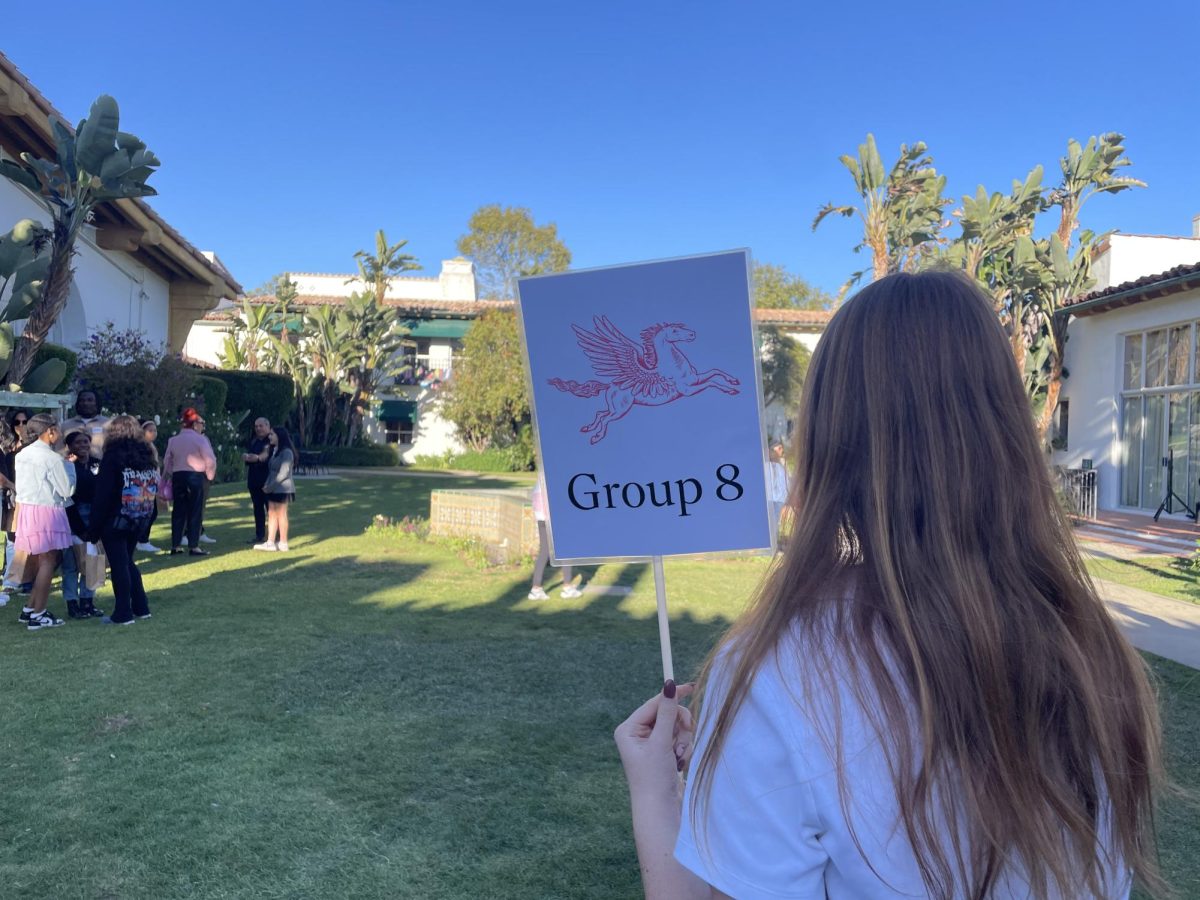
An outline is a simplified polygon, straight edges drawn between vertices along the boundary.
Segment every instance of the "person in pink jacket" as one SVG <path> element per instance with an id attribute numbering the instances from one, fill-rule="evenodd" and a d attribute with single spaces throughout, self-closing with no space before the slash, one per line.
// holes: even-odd
<path id="1" fill-rule="evenodd" d="M 198 432 L 195 427 L 200 417 L 195 409 L 189 407 L 183 411 L 181 418 L 182 430 L 168 441 L 163 463 L 164 473 L 170 473 L 173 494 L 171 554 L 182 553 L 181 541 L 186 530 L 188 551 L 191 556 L 209 555 L 199 544 L 205 484 L 214 480 L 216 473 L 216 458 L 209 439 Z"/>

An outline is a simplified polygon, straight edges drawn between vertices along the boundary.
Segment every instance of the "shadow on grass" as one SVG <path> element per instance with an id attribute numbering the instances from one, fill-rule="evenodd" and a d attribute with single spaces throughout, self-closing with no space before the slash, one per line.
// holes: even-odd
<path id="1" fill-rule="evenodd" d="M 219 542 L 211 558 L 159 557 L 143 566 L 155 618 L 125 630 L 73 622 L 47 636 L 1 631 L 0 748 L 0 822 L 20 822 L 0 848 L 0 881 L 12 896 L 37 898 L 112 897 L 255 896 L 389 898 L 626 898 L 640 893 L 623 782 L 611 735 L 617 723 L 661 684 L 652 585 L 642 563 L 581 568 L 587 582 L 633 588 L 633 594 L 588 592 L 578 600 L 528 601 L 528 569 L 475 571 L 442 546 L 362 535 L 373 515 L 425 514 L 430 480 L 384 478 L 314 486 L 293 518 L 296 549 L 285 555 L 226 549 L 248 527 L 249 505 L 232 487 L 213 497 L 208 522 Z M 732 563 L 667 565 L 668 596 L 675 599 L 671 626 L 678 678 L 688 678 L 736 610 L 726 598 L 751 592 L 761 567 Z M 1168 703 L 1181 772 L 1199 772 L 1195 690 L 1177 667 L 1157 663 L 1168 674 Z M 1197 863 L 1188 850 L 1192 826 L 1181 826 L 1170 867 L 1192 877 Z M 38 703 L 24 702 L 30 672 L 38 676 Z"/>

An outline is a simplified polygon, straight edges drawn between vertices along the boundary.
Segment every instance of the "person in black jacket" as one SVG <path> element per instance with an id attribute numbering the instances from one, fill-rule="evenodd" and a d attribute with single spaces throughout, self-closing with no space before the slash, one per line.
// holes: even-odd
<path id="1" fill-rule="evenodd" d="M 91 435 L 87 431 L 77 430 L 69 433 L 66 437 L 67 460 L 74 464 L 76 475 L 76 489 L 72 497 L 73 502 L 66 511 L 72 534 L 82 541 L 85 536 L 95 490 L 96 475 L 100 463 L 90 455 Z M 62 561 L 62 590 L 69 618 L 78 619 L 93 617 L 103 617 L 104 613 L 96 609 L 94 603 L 94 592 L 88 588 L 75 551 L 70 549 L 63 552 Z"/>
<path id="2" fill-rule="evenodd" d="M 267 514 L 268 502 L 263 488 L 268 476 L 267 460 L 271 457 L 271 446 L 269 438 L 272 429 L 269 420 L 264 417 L 258 417 L 254 423 L 254 436 L 243 459 L 247 467 L 247 488 L 251 498 L 255 525 L 255 537 L 251 544 L 259 544 L 266 541 L 267 533 Z"/>
<path id="3" fill-rule="evenodd" d="M 135 618 L 148 619 L 151 615 L 141 576 L 134 559 L 136 545 L 147 537 L 156 502 L 158 473 L 154 454 L 137 419 L 126 414 L 112 419 L 105 427 L 105 454 L 98 474 L 87 536 L 89 542 L 102 541 L 109 561 L 115 598 L 112 615 L 103 619 L 105 623 L 121 625 L 132 624 Z"/>

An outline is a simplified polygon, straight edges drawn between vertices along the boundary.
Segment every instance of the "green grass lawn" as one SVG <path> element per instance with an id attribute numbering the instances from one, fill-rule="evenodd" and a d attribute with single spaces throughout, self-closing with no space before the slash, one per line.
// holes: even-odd
<path id="1" fill-rule="evenodd" d="M 0 751 L 0 896 L 7 898 L 628 898 L 640 895 L 623 783 L 610 732 L 660 681 L 652 580 L 646 567 L 615 565 L 585 571 L 589 582 L 632 589 L 573 601 L 528 602 L 528 572 L 518 569 L 475 571 L 447 548 L 363 532 L 374 515 L 427 515 L 429 489 L 497 485 L 496 480 L 377 476 L 300 482 L 288 555 L 249 551 L 248 504 L 234 486 L 215 491 L 207 517 L 216 552 L 208 560 L 161 556 L 144 565 L 154 618 L 123 629 L 76 621 L 50 632 L 25 633 L 11 604 L 0 637 Z M 667 565 L 677 673 L 689 674 L 764 570 L 761 559 Z M 1176 766 L 1200 789 L 1200 673 L 1156 659 Z M 1164 818 L 1165 861 L 1183 896 L 1200 896 L 1200 845 L 1195 824 L 1177 809 Z"/>
<path id="2" fill-rule="evenodd" d="M 1088 570 L 1093 577 L 1148 591 L 1192 603 L 1200 604 L 1200 571 L 1193 571 L 1179 567 L 1179 557 L 1154 555 L 1140 556 L 1134 559 L 1115 559 L 1091 555 L 1084 549 Z"/>

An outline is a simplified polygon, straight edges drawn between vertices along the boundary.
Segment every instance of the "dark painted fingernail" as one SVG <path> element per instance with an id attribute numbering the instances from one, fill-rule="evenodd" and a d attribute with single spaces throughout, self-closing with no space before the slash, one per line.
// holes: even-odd
<path id="1" fill-rule="evenodd" d="M 664 697 L 671 699 L 675 697 L 676 693 L 676 683 L 672 680 L 669 679 L 664 682 L 663 693 Z"/>
<path id="2" fill-rule="evenodd" d="M 677 758 L 677 771 L 682 771 L 684 767 L 685 763 L 682 758 Z"/>

